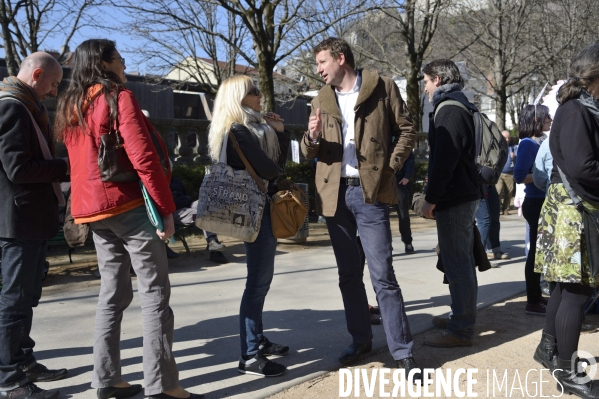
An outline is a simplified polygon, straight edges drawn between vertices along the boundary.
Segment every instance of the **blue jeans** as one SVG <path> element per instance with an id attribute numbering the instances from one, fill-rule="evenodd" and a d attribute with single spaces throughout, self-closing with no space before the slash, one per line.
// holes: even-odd
<path id="1" fill-rule="evenodd" d="M 0 295 L 0 391 L 10 390 L 28 383 L 27 379 L 21 367 L 35 364 L 33 353 L 35 342 L 31 339 L 30 334 L 32 324 L 33 308 L 37 306 L 42 293 L 42 280 L 47 248 L 47 242 L 43 240 L 27 240 L 0 238 L 0 246 L 2 250 L 2 273 L 3 283 Z"/>
<path id="2" fill-rule="evenodd" d="M 241 300 L 239 320 L 240 324 L 241 355 L 254 356 L 258 351 L 259 344 L 263 337 L 262 315 L 265 299 L 274 275 L 274 263 L 277 241 L 272 232 L 269 203 L 267 203 L 264 210 L 259 235 L 253 243 L 244 243 L 246 252 L 247 272 L 246 286 Z"/>
<path id="3" fill-rule="evenodd" d="M 447 330 L 458 338 L 466 340 L 473 340 L 473 329 L 476 319 L 477 291 L 477 281 L 473 251 L 474 239 L 474 217 L 479 201 L 472 201 L 435 212 L 441 260 L 442 260 L 445 274 L 449 283 L 449 287 L 452 303 L 452 315 Z"/>
<path id="4" fill-rule="evenodd" d="M 475 215 L 476 223 L 480 233 L 482 242 L 484 245 L 487 252 L 495 252 L 500 250 L 500 205 L 499 196 L 495 187 L 491 185 L 488 190 L 488 192 L 479 202 Z"/>
<path id="5" fill-rule="evenodd" d="M 364 343 L 373 339 L 367 299 L 359 257 L 356 235 L 358 229 L 370 273 L 372 284 L 375 291 L 390 352 L 395 360 L 411 357 L 413 342 L 401 291 L 396 279 L 392 264 L 392 247 L 388 205 L 380 203 L 365 204 L 361 187 L 348 186 L 342 183 L 339 189 L 337 211 L 333 217 L 325 217 L 337 264 L 339 276 L 339 284 L 344 304 L 347 328 L 352 337 L 354 343 Z"/>

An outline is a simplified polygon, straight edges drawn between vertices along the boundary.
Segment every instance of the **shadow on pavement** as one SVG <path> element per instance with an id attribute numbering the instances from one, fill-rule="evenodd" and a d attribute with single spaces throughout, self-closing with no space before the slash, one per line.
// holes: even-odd
<path id="1" fill-rule="evenodd" d="M 288 356 L 273 359 L 287 366 L 288 370 L 284 376 L 269 379 L 239 374 L 236 369 L 240 353 L 238 316 L 218 317 L 199 321 L 194 324 L 176 329 L 174 354 L 178 362 L 182 386 L 193 392 L 207 394 L 207 398 L 219 398 L 240 394 L 249 394 L 276 385 L 282 390 L 314 376 L 318 373 L 335 370 L 340 367 L 336 359 L 343 349 L 352 342 L 345 328 L 345 316 L 342 310 L 326 310 L 295 309 L 282 311 L 265 311 L 263 315 L 265 334 L 271 341 L 289 345 L 291 350 Z M 509 336 L 503 333 L 509 328 L 512 333 L 508 339 L 516 339 L 539 329 L 544 321 L 541 317 L 537 323 L 522 323 L 488 322 L 476 325 L 476 345 L 461 350 L 424 348 L 419 337 L 415 339 L 414 356 L 422 367 L 433 368 L 464 355 L 485 351 L 497 344 L 498 340 Z M 436 295 L 427 300 L 406 301 L 406 309 L 410 312 L 409 319 L 414 334 L 432 329 L 431 314 L 427 310 L 450 304 L 449 295 Z M 90 364 L 69 370 L 69 379 L 92 371 L 92 347 L 59 348 L 36 352 L 36 357 L 41 361 L 52 358 L 75 356 L 86 356 Z M 121 341 L 121 350 L 135 350 L 133 356 L 123 357 L 122 366 L 139 365 L 141 361 L 142 338 L 138 337 Z M 90 387 L 90 381 L 81 382 L 80 376 L 77 384 L 60 388 L 63 397 L 82 397 L 82 393 L 95 396 Z M 383 326 L 373 326 L 373 353 L 388 353 Z M 508 282 L 480 286 L 479 297 L 488 297 L 491 292 L 506 291 Z M 525 315 L 523 309 L 511 309 L 522 304 L 507 303 L 504 312 L 522 314 L 523 318 L 535 317 Z M 144 380 L 141 371 L 126 372 L 123 376 L 126 381 Z M 394 363 L 389 354 L 384 366 L 394 368 Z M 369 363 L 371 357 L 365 357 L 356 366 Z M 482 301 L 480 308 L 488 305 Z"/>

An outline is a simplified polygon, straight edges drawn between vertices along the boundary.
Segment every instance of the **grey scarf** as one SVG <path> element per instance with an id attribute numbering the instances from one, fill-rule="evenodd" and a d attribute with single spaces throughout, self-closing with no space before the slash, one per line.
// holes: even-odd
<path id="1" fill-rule="evenodd" d="M 585 106 L 589 112 L 591 112 L 599 124 L 599 104 L 586 89 L 582 89 L 581 94 L 577 100 Z"/>
<path id="2" fill-rule="evenodd" d="M 258 138 L 262 149 L 271 160 L 277 162 L 280 156 L 280 149 L 277 135 L 273 128 L 268 123 L 264 122 L 262 116 L 259 112 L 255 111 L 248 107 L 242 107 L 248 116 L 248 123 L 246 127 Z"/>
<path id="3" fill-rule="evenodd" d="M 441 86 L 434 92 L 433 99 L 433 105 L 435 105 L 439 102 L 449 93 L 456 91 L 460 91 L 464 88 L 463 84 L 457 83 L 449 83 Z"/>

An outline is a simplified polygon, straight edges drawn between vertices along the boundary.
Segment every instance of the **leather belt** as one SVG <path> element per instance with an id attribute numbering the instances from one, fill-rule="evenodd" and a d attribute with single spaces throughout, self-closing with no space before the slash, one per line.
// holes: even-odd
<path id="1" fill-rule="evenodd" d="M 358 177 L 341 177 L 341 184 L 343 184 L 349 186 L 360 186 L 360 178 Z"/>

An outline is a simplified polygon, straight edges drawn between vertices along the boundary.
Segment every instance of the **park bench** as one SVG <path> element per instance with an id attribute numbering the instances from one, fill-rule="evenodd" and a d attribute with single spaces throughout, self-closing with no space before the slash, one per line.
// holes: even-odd
<path id="1" fill-rule="evenodd" d="M 176 229 L 174 235 L 175 238 L 182 242 L 187 254 L 190 254 L 190 250 L 186 240 L 187 236 L 194 233 L 201 232 L 194 224 L 186 226 L 176 226 Z M 63 229 L 61 224 L 58 232 L 56 236 L 50 240 L 48 240 L 48 246 L 68 246 L 68 245 L 65 239 Z M 72 254 L 76 249 L 69 247 L 68 252 L 69 260 L 71 264 L 73 263 L 72 258 Z M 85 243 L 88 244 L 93 243 L 92 235 L 91 230 Z"/>

